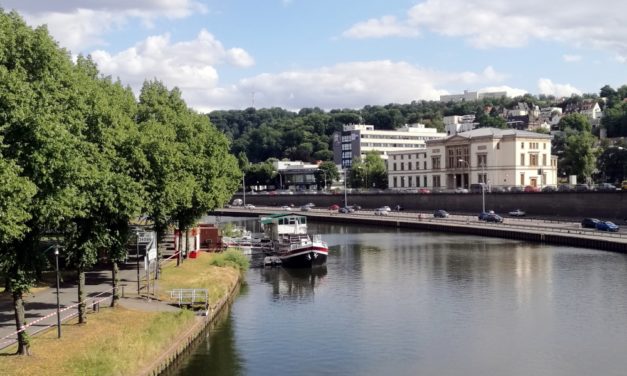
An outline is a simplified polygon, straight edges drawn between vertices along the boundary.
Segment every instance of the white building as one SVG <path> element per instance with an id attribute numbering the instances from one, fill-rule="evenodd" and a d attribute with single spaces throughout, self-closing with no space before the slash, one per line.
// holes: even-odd
<path id="1" fill-rule="evenodd" d="M 315 174 L 318 170 L 318 165 L 308 163 L 301 161 L 275 161 L 273 164 L 274 169 L 279 173 L 279 189 L 287 189 L 296 191 L 303 190 L 314 190 L 317 186 Z"/>
<path id="2" fill-rule="evenodd" d="M 435 128 L 428 128 L 423 124 L 414 124 L 408 125 L 396 130 L 375 130 L 373 125 L 357 124 L 345 125 L 342 132 L 336 132 L 333 136 L 333 144 L 334 162 L 344 168 L 350 168 L 354 159 L 359 158 L 363 159 L 368 151 L 376 151 L 385 161 L 389 152 L 397 150 L 418 149 L 425 149 L 427 141 L 446 137 L 446 134 L 438 132 Z"/>
<path id="3" fill-rule="evenodd" d="M 469 131 L 475 129 L 478 124 L 475 121 L 475 114 L 470 114 L 468 115 L 461 115 L 445 116 L 443 119 L 446 134 L 449 136 L 462 132 Z"/>
<path id="4" fill-rule="evenodd" d="M 505 97 L 507 96 L 507 92 L 470 92 L 464 89 L 464 93 L 460 94 L 440 95 L 440 102 L 451 102 L 474 101 L 484 99 L 495 98 L 493 99 Z"/>
<path id="5" fill-rule="evenodd" d="M 390 152 L 388 160 L 388 178 L 389 188 L 399 190 L 423 187 L 434 189 L 453 189 L 459 187 L 469 188 L 470 184 L 485 183 L 491 186 L 534 186 L 557 185 L 557 157 L 551 156 L 551 136 L 532 132 L 509 129 L 481 128 L 472 131 L 459 133 L 442 139 L 428 141 L 426 149 L 407 150 Z"/>

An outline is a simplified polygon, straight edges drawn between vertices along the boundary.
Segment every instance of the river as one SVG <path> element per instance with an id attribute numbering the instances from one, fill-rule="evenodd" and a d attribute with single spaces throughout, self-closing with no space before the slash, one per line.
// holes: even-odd
<path id="1" fill-rule="evenodd" d="M 232 306 L 207 333 L 206 337 L 168 375 L 536 375 L 625 375 L 627 371 L 627 256 L 602 251 L 529 243 L 511 240 L 372 227 L 332 225 L 309 223 L 310 233 L 320 233 L 331 246 L 327 266 L 312 271 L 254 268 L 247 273 L 246 284 Z"/>

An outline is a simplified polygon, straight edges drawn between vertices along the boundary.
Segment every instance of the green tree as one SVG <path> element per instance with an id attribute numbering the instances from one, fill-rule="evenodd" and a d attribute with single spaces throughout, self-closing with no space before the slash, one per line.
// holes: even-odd
<path id="1" fill-rule="evenodd" d="M 565 131 L 569 129 L 578 132 L 585 132 L 590 133 L 592 129 L 590 122 L 586 116 L 578 113 L 574 113 L 566 115 L 560 119 L 558 126 L 561 131 Z"/>
<path id="2" fill-rule="evenodd" d="M 340 176 L 339 172 L 336 165 L 332 162 L 326 161 L 319 164 L 318 169 L 315 175 L 318 187 L 323 187 L 323 189 L 327 189 L 327 187 L 332 185 L 334 180 L 335 181 L 339 180 Z"/>
<path id="3" fill-rule="evenodd" d="M 595 167 L 596 157 L 594 151 L 594 137 L 589 133 L 573 133 L 567 136 L 566 141 L 566 146 L 564 151 L 563 166 L 568 175 L 577 175 L 579 181 L 588 182 Z"/>

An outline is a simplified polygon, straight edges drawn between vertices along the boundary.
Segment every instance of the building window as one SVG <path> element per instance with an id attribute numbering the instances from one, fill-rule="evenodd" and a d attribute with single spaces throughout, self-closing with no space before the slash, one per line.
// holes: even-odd
<path id="1" fill-rule="evenodd" d="M 477 166 L 482 167 L 487 167 L 487 155 L 483 154 L 484 155 L 477 155 Z"/>
<path id="2" fill-rule="evenodd" d="M 520 162 L 521 166 L 524 166 L 525 164 L 525 154 L 520 154 Z"/>
<path id="3" fill-rule="evenodd" d="M 542 165 L 545 166 L 547 166 L 547 156 L 548 155 L 544 154 L 542 156 L 543 161 Z"/>
<path id="4" fill-rule="evenodd" d="M 433 183 L 433 187 L 440 187 L 440 177 L 439 175 L 435 175 L 432 177 Z"/>
<path id="5" fill-rule="evenodd" d="M 420 187 L 420 176 L 417 176 L 415 177 L 416 181 L 416 187 Z"/>
<path id="6" fill-rule="evenodd" d="M 431 158 L 432 162 L 432 169 L 436 170 L 437 169 L 441 169 L 441 165 L 440 158 L 438 155 L 437 157 L 433 157 Z"/>
<path id="7" fill-rule="evenodd" d="M 423 183 L 424 187 L 427 187 L 428 186 L 428 182 L 427 181 L 428 177 L 426 175 L 424 176 L 423 177 Z"/>
<path id="8" fill-rule="evenodd" d="M 425 160 L 423 163 L 423 169 L 426 170 L 427 168 L 427 163 Z"/>
<path id="9" fill-rule="evenodd" d="M 408 187 L 412 187 L 412 176 L 408 176 Z"/>
<path id="10" fill-rule="evenodd" d="M 544 147 L 544 150 L 546 150 L 547 144 L 545 143 L 543 143 Z"/>
<path id="11" fill-rule="evenodd" d="M 525 185 L 525 175 L 526 174 L 522 173 L 520 175 L 520 185 L 523 186 Z"/>
<path id="12" fill-rule="evenodd" d="M 408 162 L 408 171 L 411 171 L 412 169 L 412 162 Z"/>
<path id="13" fill-rule="evenodd" d="M 500 150 L 500 143 L 497 143 L 496 145 L 496 149 L 499 150 Z"/>
<path id="14" fill-rule="evenodd" d="M 393 163 L 393 171 L 396 171 L 397 170 L 397 166 L 396 163 Z"/>
<path id="15" fill-rule="evenodd" d="M 401 186 L 401 188 L 404 188 L 405 186 L 405 177 L 403 176 L 402 175 L 400 180 Z"/>
<path id="16" fill-rule="evenodd" d="M 487 183 L 487 174 L 480 173 L 482 174 L 478 174 L 477 177 L 479 179 L 477 179 L 479 183 Z"/>
<path id="17" fill-rule="evenodd" d="M 531 154 L 530 157 L 530 166 L 536 167 L 537 165 L 538 167 L 538 155 L 536 154 Z"/>
<path id="18" fill-rule="evenodd" d="M 395 177 L 397 176 L 393 177 L 393 187 L 396 188 L 397 186 L 397 177 Z"/>
<path id="19" fill-rule="evenodd" d="M 525 147 L 525 146 L 524 142 L 521 142 L 521 149 L 524 149 Z"/>
<path id="20" fill-rule="evenodd" d="M 404 171 L 404 162 L 402 162 L 401 161 L 400 166 L 401 171 Z"/>

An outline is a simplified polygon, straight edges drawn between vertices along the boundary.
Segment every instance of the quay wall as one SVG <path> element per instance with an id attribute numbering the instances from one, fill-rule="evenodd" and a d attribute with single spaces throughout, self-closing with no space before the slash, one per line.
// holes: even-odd
<path id="1" fill-rule="evenodd" d="M 493 210 L 498 213 L 505 213 L 518 208 L 527 212 L 528 217 L 548 217 L 571 218 L 575 220 L 580 220 L 584 217 L 592 217 L 614 221 L 621 224 L 627 219 L 627 191 L 615 192 L 564 192 L 520 193 L 485 193 L 485 204 L 486 210 Z M 385 205 L 393 208 L 400 204 L 404 209 L 414 211 L 431 211 L 439 209 L 444 209 L 451 213 L 465 213 L 478 214 L 482 209 L 482 194 L 431 194 L 387 193 L 367 194 L 354 193 L 347 196 L 348 205 L 359 205 L 365 208 L 373 209 Z M 327 207 L 334 204 L 344 206 L 344 194 L 334 194 L 254 195 L 246 194 L 246 203 L 263 206 L 302 205 L 312 202 L 319 207 Z M 243 198 L 239 194 L 233 198 Z"/>

